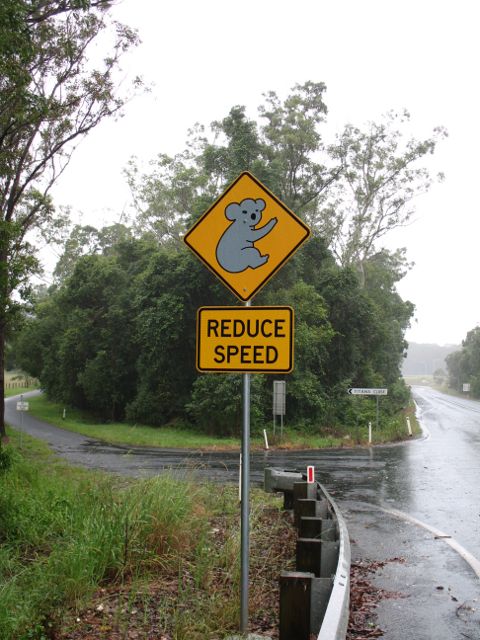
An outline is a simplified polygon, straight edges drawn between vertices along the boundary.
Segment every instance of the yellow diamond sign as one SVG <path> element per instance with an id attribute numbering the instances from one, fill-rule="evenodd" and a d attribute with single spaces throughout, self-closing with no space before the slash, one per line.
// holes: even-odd
<path id="1" fill-rule="evenodd" d="M 184 238 L 185 243 L 224 284 L 242 301 L 249 301 L 269 279 L 279 270 L 310 235 L 310 228 L 250 173 L 244 172 L 237 178 L 187 233 Z"/>

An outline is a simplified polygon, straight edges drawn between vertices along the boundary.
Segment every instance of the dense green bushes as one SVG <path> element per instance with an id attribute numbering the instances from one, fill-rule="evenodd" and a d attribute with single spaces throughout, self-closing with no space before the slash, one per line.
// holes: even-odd
<path id="1" fill-rule="evenodd" d="M 25 370 L 39 378 L 44 389 L 54 399 L 90 411 L 103 420 L 126 419 L 133 422 L 161 425 L 176 419 L 188 420 L 202 429 L 217 433 L 238 434 L 241 421 L 241 377 L 236 375 L 198 374 L 195 369 L 195 321 L 199 306 L 236 304 L 230 295 L 202 265 L 187 253 L 130 238 L 111 248 L 108 255 L 91 255 L 80 258 L 71 276 L 37 303 L 35 317 L 29 319 L 17 343 L 18 361 Z M 367 270 L 365 286 L 361 287 L 353 269 L 338 266 L 319 238 L 314 238 L 268 286 L 256 297 L 255 304 L 291 305 L 295 312 L 295 370 L 286 378 L 289 423 L 320 430 L 351 421 L 350 400 L 345 392 L 349 386 L 389 386 L 392 391 L 381 407 L 389 414 L 406 404 L 406 390 L 397 380 L 404 347 L 403 335 L 413 308 L 401 300 L 394 288 L 396 277 L 390 266 L 388 285 L 379 288 Z M 271 418 L 272 376 L 255 376 L 252 398 L 252 426 L 255 431 Z"/>
<path id="2" fill-rule="evenodd" d="M 265 94 L 258 120 L 249 119 L 243 106 L 234 106 L 223 120 L 190 131 L 186 150 L 172 157 L 160 153 L 144 175 L 134 159 L 125 174 L 133 195 L 134 210 L 130 228 L 117 224 L 103 229 L 75 226 L 55 272 L 57 284 L 39 304 L 18 343 L 19 364 L 38 378 L 51 397 L 94 412 L 104 420 L 124 419 L 158 425 L 180 418 L 217 432 L 235 433 L 240 426 L 239 385 L 236 376 L 199 376 L 195 369 L 195 320 L 198 307 L 239 303 L 186 249 L 180 238 L 241 171 L 250 170 L 311 228 L 313 237 L 255 297 L 254 304 L 291 305 L 295 311 L 295 370 L 286 377 L 289 423 L 319 430 L 352 421 L 352 407 L 346 391 L 349 386 L 382 386 L 393 390 L 381 405 L 388 414 L 405 405 L 406 391 L 397 382 L 406 345 L 403 337 L 413 312 L 413 305 L 400 299 L 395 287 L 407 268 L 403 251 L 391 252 L 379 248 L 379 242 L 386 232 L 408 221 L 412 212 L 411 199 L 430 185 L 429 171 L 420 164 L 425 155 L 433 152 L 442 132 L 438 129 L 427 140 L 403 140 L 401 129 L 409 114 L 388 113 L 380 124 L 369 123 L 365 132 L 349 124 L 332 145 L 326 144 L 321 132 L 327 113 L 324 83 L 309 82 L 295 86 L 283 102 L 273 91 Z M 271 416 L 271 377 L 255 376 L 254 429 Z"/>

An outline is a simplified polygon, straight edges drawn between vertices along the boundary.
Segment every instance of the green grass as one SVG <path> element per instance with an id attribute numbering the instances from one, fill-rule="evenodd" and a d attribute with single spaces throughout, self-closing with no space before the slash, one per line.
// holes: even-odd
<path id="1" fill-rule="evenodd" d="M 159 428 L 121 423 L 100 424 L 93 422 L 91 416 L 73 409 L 66 409 L 66 418 L 63 418 L 64 406 L 49 400 L 44 395 L 29 398 L 30 412 L 40 419 L 65 429 L 112 443 L 130 446 L 144 446 L 212 450 L 239 450 L 241 439 L 212 436 L 183 427 L 165 426 Z M 358 428 L 344 429 L 345 433 L 333 432 L 329 435 L 320 432 L 316 433 L 311 430 L 307 432 L 285 427 L 283 437 L 280 441 L 278 424 L 276 437 L 268 429 L 268 441 L 271 448 L 294 449 L 317 449 L 368 444 L 368 423 Z M 378 433 L 374 422 L 373 443 L 379 443 L 401 440 L 407 438 L 406 415 L 402 413 L 395 417 L 381 420 Z M 264 437 L 255 436 L 251 440 L 252 449 L 264 449 Z M 417 429 L 414 436 L 420 432 L 412 409 L 409 413 L 413 429 Z"/>
<path id="2" fill-rule="evenodd" d="M 231 438 L 221 438 L 200 433 L 181 427 L 166 426 L 159 428 L 121 423 L 114 423 L 100 424 L 93 422 L 91 417 L 79 411 L 70 408 L 66 408 L 66 416 L 63 420 L 64 406 L 49 400 L 44 395 L 29 398 L 29 408 L 31 413 L 40 419 L 65 429 L 113 443 L 135 446 L 151 446 L 173 448 L 222 449 L 237 448 L 241 445 L 239 439 Z"/>
<path id="3" fill-rule="evenodd" d="M 1 450 L 11 461 L 11 467 L 0 466 L 0 639 L 5 640 L 45 640 L 50 637 L 69 638 L 69 628 L 76 626 L 86 608 L 94 611 L 99 602 L 107 602 L 111 613 L 104 623 L 124 633 L 135 619 L 128 614 L 132 607 L 143 608 L 143 624 L 148 625 L 150 616 L 155 615 L 162 630 L 180 640 L 219 638 L 238 625 L 239 583 L 239 508 L 235 488 L 203 485 L 165 475 L 148 480 L 133 481 L 71 467 L 54 457 L 46 446 L 24 435 L 21 454 L 18 449 L 19 435 L 9 428 L 11 443 Z M 261 520 L 265 509 L 279 511 L 279 499 L 252 491 L 252 577 L 252 601 L 263 616 L 260 604 L 272 587 L 264 577 L 272 562 L 271 536 L 277 534 Z M 282 520 L 278 518 L 279 540 L 285 539 Z"/>
<path id="4" fill-rule="evenodd" d="M 138 425 L 131 425 L 123 423 L 113 423 L 101 424 L 95 423 L 89 415 L 73 409 L 65 409 L 66 416 L 63 420 L 64 406 L 49 400 L 43 395 L 29 399 L 29 408 L 31 413 L 40 419 L 65 429 L 112 443 L 136 446 L 157 446 L 155 447 L 219 450 L 240 449 L 240 439 L 207 435 L 184 427 L 164 426 L 160 428 Z M 285 429 L 282 442 L 278 436 L 278 427 L 276 439 L 269 433 L 269 444 L 286 448 L 320 448 L 341 446 L 343 439 L 336 437 L 327 437 L 319 435 L 308 435 L 292 429 Z M 264 437 L 253 437 L 251 442 L 254 448 L 264 448 Z"/>
<path id="5" fill-rule="evenodd" d="M 333 435 L 325 435 L 312 433 L 290 428 L 284 429 L 284 434 L 282 439 L 280 439 L 277 425 L 277 433 L 275 437 L 271 433 L 268 435 L 269 445 L 283 449 L 312 449 L 335 448 L 343 446 L 345 439 L 341 437 Z"/>
<path id="6" fill-rule="evenodd" d="M 198 490 L 193 485 L 176 481 L 167 476 L 124 486 L 107 475 L 88 473 L 58 462 L 44 446 L 37 444 L 33 439 L 23 436 L 21 456 L 15 446 L 18 435 L 9 431 L 13 443 L 8 448 L 13 459 L 12 467 L 2 473 L 2 491 L 0 497 L 0 595 L 2 603 L 0 610 L 0 635 L 1 639 L 30 637 L 26 634 L 32 627 L 32 621 L 41 626 L 61 605 L 78 603 L 92 592 L 104 580 L 119 581 L 136 572 L 157 568 L 160 557 L 167 564 L 171 554 L 180 549 L 188 549 L 195 545 L 192 526 L 200 536 L 206 522 L 193 519 Z"/>
<path id="7" fill-rule="evenodd" d="M 38 389 L 38 387 L 36 386 L 31 386 L 27 387 L 18 387 L 6 389 L 4 391 L 4 397 L 11 397 L 23 394 Z"/>

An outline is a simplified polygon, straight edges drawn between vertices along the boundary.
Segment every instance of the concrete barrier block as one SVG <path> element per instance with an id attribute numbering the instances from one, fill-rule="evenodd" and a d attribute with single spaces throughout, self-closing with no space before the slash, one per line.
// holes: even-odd
<path id="1" fill-rule="evenodd" d="M 293 484 L 302 480 L 303 475 L 299 472 L 290 470 L 285 470 L 273 468 L 266 468 L 264 471 L 264 490 L 267 492 L 272 492 L 293 491 Z"/>

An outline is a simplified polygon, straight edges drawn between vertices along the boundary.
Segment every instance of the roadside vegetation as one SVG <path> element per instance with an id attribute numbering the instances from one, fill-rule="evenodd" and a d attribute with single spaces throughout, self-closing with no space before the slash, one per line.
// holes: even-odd
<path id="1" fill-rule="evenodd" d="M 19 435 L 10 429 L 11 444 L 0 450 L 0 588 L 2 605 L 0 609 L 0 637 L 4 640 L 31 640 L 126 637 L 129 627 L 137 629 L 140 637 L 190 638 L 202 640 L 219 636 L 238 627 L 239 605 L 239 511 L 237 491 L 234 487 L 199 485 L 191 479 L 164 475 L 147 480 L 133 481 L 71 467 L 61 462 L 42 444 L 24 435 L 20 445 Z M 281 500 L 254 489 L 252 497 L 252 570 L 251 603 L 253 629 L 271 629 L 276 625 L 277 597 L 276 586 L 279 570 L 288 567 L 294 552 L 291 523 L 280 509 Z"/>
<path id="2" fill-rule="evenodd" d="M 210 435 L 193 430 L 191 426 L 179 424 L 166 426 L 161 428 L 123 423 L 100 423 L 94 420 L 90 414 L 56 403 L 42 395 L 29 398 L 29 412 L 40 419 L 59 427 L 110 443 L 131 446 L 162 447 L 169 448 L 188 448 L 206 450 L 238 450 L 240 446 L 240 437 L 231 437 Z M 271 423 L 267 428 L 268 445 L 273 448 L 290 449 L 339 447 L 368 444 L 368 422 L 364 420 L 369 416 L 373 426 L 373 443 L 378 444 L 407 438 L 406 415 L 410 417 L 411 424 L 416 434 L 420 433 L 412 405 L 398 415 L 380 420 L 378 430 L 371 411 L 353 428 L 343 428 L 326 434 L 324 429 L 294 429 L 285 424 L 282 439 L 280 435 L 280 428 L 278 424 L 274 435 Z M 254 449 L 263 449 L 265 445 L 263 434 L 252 436 L 251 444 Z"/>
<path id="3" fill-rule="evenodd" d="M 468 394 L 468 397 L 480 398 L 480 326 L 477 326 L 467 333 L 466 337 L 462 342 L 462 348 L 448 355 L 446 359 L 448 375 L 448 385 L 459 394 L 464 396 Z"/>

